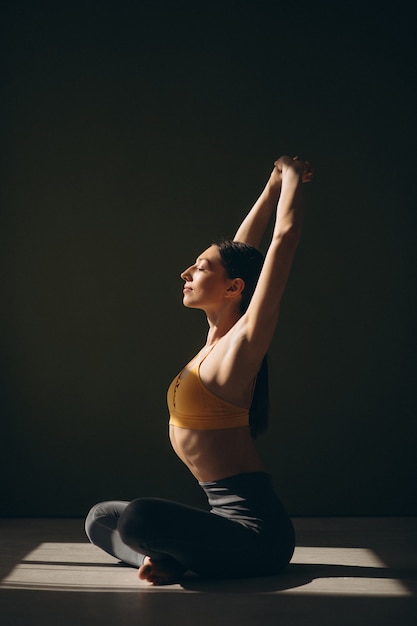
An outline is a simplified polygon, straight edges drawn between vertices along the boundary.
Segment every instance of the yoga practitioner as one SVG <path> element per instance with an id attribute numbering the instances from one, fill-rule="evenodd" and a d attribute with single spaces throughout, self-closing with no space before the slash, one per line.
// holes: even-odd
<path id="1" fill-rule="evenodd" d="M 293 554 L 295 539 L 292 523 L 274 490 L 271 479 L 255 449 L 254 438 L 267 427 L 268 396 L 266 356 L 277 324 L 281 300 L 299 239 L 302 217 L 301 185 L 312 180 L 312 167 L 297 157 L 283 156 L 275 162 L 273 170 L 261 195 L 240 226 L 233 240 L 210 245 L 181 276 L 184 282 L 183 302 L 186 307 L 200 309 L 206 313 L 209 328 L 205 345 L 174 379 L 168 390 L 169 429 L 172 446 L 206 493 L 210 510 L 202 510 L 167 500 L 152 498 L 139 498 L 131 502 L 117 501 L 99 503 L 92 508 L 86 519 L 86 532 L 91 542 L 122 561 L 139 568 L 139 578 L 156 585 L 179 581 L 187 570 L 205 577 L 229 577 L 276 575 L 288 564 Z M 275 222 L 271 240 L 264 260 L 258 249 L 270 219 L 275 212 Z"/>

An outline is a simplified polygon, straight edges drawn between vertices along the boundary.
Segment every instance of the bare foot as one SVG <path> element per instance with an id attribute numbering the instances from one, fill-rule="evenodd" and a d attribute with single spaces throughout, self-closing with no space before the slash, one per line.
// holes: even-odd
<path id="1" fill-rule="evenodd" d="M 146 555 L 143 565 L 138 569 L 138 577 L 142 580 L 146 580 L 154 585 L 162 585 L 171 584 L 178 581 L 182 576 L 185 570 L 186 569 L 173 559 L 169 559 L 154 561 Z"/>

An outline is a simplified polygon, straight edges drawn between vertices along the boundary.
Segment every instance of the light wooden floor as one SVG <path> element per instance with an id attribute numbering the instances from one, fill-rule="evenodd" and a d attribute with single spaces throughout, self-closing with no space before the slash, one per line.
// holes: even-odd
<path id="1" fill-rule="evenodd" d="M 131 626 L 212 626 L 297 625 L 408 626 L 417 626 L 417 518 L 306 518 L 294 520 L 299 542 L 292 563 L 281 576 L 217 582 L 190 577 L 179 584 L 166 587 L 152 587 L 138 580 L 135 569 L 126 567 L 88 543 L 84 535 L 82 519 L 0 519 L 0 625 L 5 626 L 39 625 L 80 626 L 93 624 Z"/>

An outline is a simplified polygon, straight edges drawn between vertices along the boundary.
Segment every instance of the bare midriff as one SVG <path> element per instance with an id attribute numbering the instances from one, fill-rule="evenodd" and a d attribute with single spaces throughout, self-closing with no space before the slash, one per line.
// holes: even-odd
<path id="1" fill-rule="evenodd" d="M 181 428 L 171 424 L 169 428 L 171 443 L 175 452 L 188 468 L 198 481 L 208 482 L 247 472 L 264 472 L 265 468 L 256 451 L 253 440 L 247 426 L 236 428 L 212 430 L 202 430 Z"/>

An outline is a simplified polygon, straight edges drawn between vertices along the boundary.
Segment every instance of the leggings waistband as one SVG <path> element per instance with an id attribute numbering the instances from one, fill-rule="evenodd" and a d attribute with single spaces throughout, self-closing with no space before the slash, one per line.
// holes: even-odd
<path id="1" fill-rule="evenodd" d="M 263 472 L 251 472 L 228 477 L 217 481 L 205 482 L 198 482 L 206 494 L 212 513 L 241 523 L 257 531 L 266 524 L 277 522 L 277 516 L 281 517 L 285 512 L 274 490 L 270 474 Z"/>

